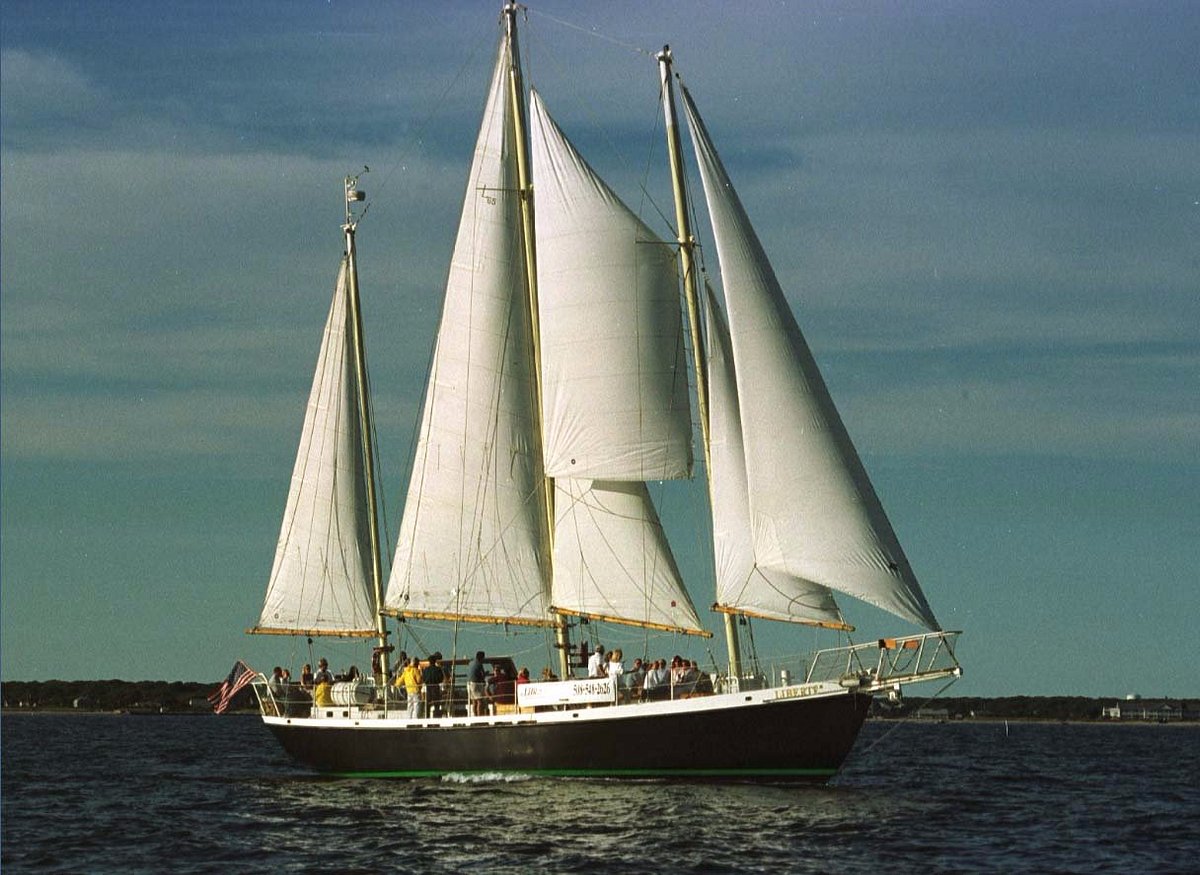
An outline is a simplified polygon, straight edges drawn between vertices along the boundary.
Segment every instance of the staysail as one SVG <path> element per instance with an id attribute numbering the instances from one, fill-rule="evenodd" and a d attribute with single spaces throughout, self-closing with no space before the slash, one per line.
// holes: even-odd
<path id="1" fill-rule="evenodd" d="M 323 635 L 374 635 L 376 631 L 371 582 L 371 558 L 363 451 L 348 302 L 348 260 L 344 255 L 325 327 L 264 606 L 258 623 L 250 632 L 263 633 Z"/>
<path id="2" fill-rule="evenodd" d="M 564 478 L 556 480 L 556 516 L 552 604 L 557 612 L 620 623 L 707 636 L 684 585 L 644 483 L 592 481 Z"/>
<path id="3" fill-rule="evenodd" d="M 548 557 L 541 497 L 542 479 L 534 413 L 532 349 L 520 243 L 519 207 L 506 78 L 510 64 L 507 43 L 502 41 L 476 146 L 452 260 L 405 508 L 385 601 L 385 611 L 394 615 L 514 623 L 547 624 Z"/>
<path id="4" fill-rule="evenodd" d="M 755 561 L 747 487 L 746 464 L 729 332 L 723 314 L 709 291 L 704 297 L 707 331 L 713 533 L 717 590 L 716 609 L 771 619 L 848 629 L 829 588 L 777 569 L 762 567 Z"/>
<path id="5" fill-rule="evenodd" d="M 757 563 L 846 593 L 931 629 L 940 629 L 843 424 L 758 239 L 718 157 L 686 88 L 682 91 L 713 226 L 729 318 L 744 441 L 754 552 Z"/>
<path id="6" fill-rule="evenodd" d="M 541 336 L 546 469 L 548 476 L 627 481 L 674 479 L 690 476 L 692 462 L 691 425 L 675 252 L 630 211 L 596 174 L 562 134 L 536 93 L 532 93 L 530 133 L 536 210 L 537 258 Z"/>

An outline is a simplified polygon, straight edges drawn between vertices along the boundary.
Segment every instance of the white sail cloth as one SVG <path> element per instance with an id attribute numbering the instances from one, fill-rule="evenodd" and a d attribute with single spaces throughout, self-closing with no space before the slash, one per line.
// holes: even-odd
<path id="1" fill-rule="evenodd" d="M 644 482 L 602 482 L 564 478 L 556 480 L 554 566 L 552 602 L 557 611 L 621 623 L 706 635 L 688 595 Z"/>
<path id="2" fill-rule="evenodd" d="M 536 92 L 531 97 L 531 144 L 534 185 L 542 365 L 545 468 L 548 476 L 639 481 L 683 478 L 691 475 L 691 425 L 675 252 L 638 219 L 591 169 L 550 118 Z"/>
<path id="3" fill-rule="evenodd" d="M 254 632 L 363 635 L 375 632 L 371 571 L 371 554 L 362 443 L 348 301 L 348 263 L 344 255 L 324 330 L 276 552 L 262 612 Z"/>
<path id="4" fill-rule="evenodd" d="M 744 442 L 755 559 L 758 565 L 831 587 L 934 630 L 940 628 L 919 585 L 837 411 L 764 252 L 685 88 L 685 104 L 714 232 L 729 319 Z"/>
<path id="5" fill-rule="evenodd" d="M 453 255 L 408 493 L 385 601 L 387 610 L 403 615 L 505 622 L 547 622 L 548 557 L 532 379 L 532 352 L 519 227 L 520 219 L 506 75 L 509 68 L 507 45 L 502 42 L 477 142 Z"/>
<path id="6" fill-rule="evenodd" d="M 830 590 L 826 587 L 776 569 L 762 567 L 755 561 L 747 487 L 746 467 L 732 353 L 728 329 L 724 317 L 710 293 L 705 295 L 707 336 L 712 512 L 718 607 L 769 619 L 806 623 L 844 628 L 845 624 Z"/>

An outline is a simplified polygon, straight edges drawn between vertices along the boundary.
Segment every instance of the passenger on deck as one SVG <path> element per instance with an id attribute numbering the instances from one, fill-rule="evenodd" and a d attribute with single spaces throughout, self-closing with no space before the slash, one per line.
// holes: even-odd
<path id="1" fill-rule="evenodd" d="M 475 716 L 483 716 L 487 714 L 488 707 L 487 696 L 487 676 L 484 661 L 485 655 L 484 651 L 477 651 L 474 659 L 468 667 L 467 690 L 471 714 Z"/>
<path id="2" fill-rule="evenodd" d="M 550 667 L 547 666 L 543 668 L 540 679 L 543 682 L 554 682 L 559 680 L 559 677 L 554 673 Z"/>
<path id="3" fill-rule="evenodd" d="M 313 679 L 314 686 L 313 695 L 314 704 L 318 706 L 329 706 L 333 704 L 331 696 L 331 689 L 333 682 L 333 677 L 328 668 L 328 663 L 325 658 L 321 658 L 318 663 L 318 670 Z"/>
<path id="4" fill-rule="evenodd" d="M 427 716 L 440 717 L 444 715 L 442 685 L 445 680 L 445 673 L 441 666 L 441 652 L 436 652 L 429 657 L 429 664 L 422 673 L 422 682 L 424 689 Z"/>
<path id="5" fill-rule="evenodd" d="M 311 691 L 314 684 L 311 664 L 305 663 L 302 669 L 300 681 L 300 684 L 303 689 Z"/>
<path id="6" fill-rule="evenodd" d="M 624 676 L 624 683 L 625 687 L 630 693 L 632 698 L 639 698 L 642 692 L 647 671 L 646 667 L 641 658 L 635 658 L 632 669 Z"/>
<path id="7" fill-rule="evenodd" d="M 505 665 L 496 665 L 495 670 L 489 681 L 493 701 L 499 711 L 501 706 L 511 706 L 514 702 L 514 679 L 509 675 Z"/>
<path id="8" fill-rule="evenodd" d="M 403 686 L 399 681 L 401 675 L 408 664 L 408 657 L 406 652 L 401 650 L 397 658 L 392 664 L 389 682 L 403 690 Z"/>
<path id="9" fill-rule="evenodd" d="M 421 694 L 422 674 L 417 657 L 413 657 L 401 673 L 400 680 L 404 687 L 407 698 L 406 716 L 410 719 L 417 719 L 422 716 L 421 711 L 422 698 Z"/>
<path id="10" fill-rule="evenodd" d="M 652 701 L 669 698 L 669 690 L 670 676 L 664 660 L 655 660 L 651 669 L 647 672 L 643 687 L 645 698 Z"/>
<path id="11" fill-rule="evenodd" d="M 588 677 L 591 678 L 605 677 L 605 670 L 604 650 L 602 645 L 596 644 L 593 655 L 589 658 L 588 667 Z"/>
<path id="12" fill-rule="evenodd" d="M 279 666 L 275 666 L 269 680 L 269 688 L 272 695 L 281 699 L 285 692 L 285 682 L 282 668 Z"/>
<path id="13" fill-rule="evenodd" d="M 676 698 L 690 697 L 694 693 L 700 674 L 696 663 L 686 660 L 682 660 L 681 671 L 678 682 L 676 683 L 674 694 Z"/>
<path id="14" fill-rule="evenodd" d="M 618 649 L 610 653 L 607 668 L 607 677 L 613 681 L 617 691 L 618 699 L 624 698 L 622 694 L 625 670 L 622 659 L 623 655 L 622 650 Z"/>

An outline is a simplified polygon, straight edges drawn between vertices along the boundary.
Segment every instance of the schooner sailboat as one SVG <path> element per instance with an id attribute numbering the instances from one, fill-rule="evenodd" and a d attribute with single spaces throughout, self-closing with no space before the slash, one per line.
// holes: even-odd
<path id="1" fill-rule="evenodd" d="M 552 119 L 539 93 L 525 91 L 517 40 L 518 6 L 509 2 L 466 189 L 396 549 L 384 587 L 355 242 L 358 178 L 346 179 L 345 248 L 327 321 L 267 595 L 255 633 L 374 637 L 374 677 L 344 682 L 301 704 L 264 678 L 255 684 L 265 723 L 292 757 L 332 773 L 415 776 L 474 771 L 604 775 L 823 780 L 835 773 L 852 746 L 874 694 L 897 694 L 904 683 L 959 676 L 950 633 L 942 630 L 916 580 L 690 95 L 681 91 L 715 237 L 725 307 L 701 284 L 685 189 L 670 50 L 657 55 L 676 206 L 675 240 L 662 240 L 601 180 Z M 645 698 L 609 679 L 575 678 L 571 632 L 582 623 L 624 624 L 685 635 L 709 635 L 683 581 L 646 483 L 692 476 L 693 412 L 687 369 L 689 348 L 712 519 L 717 614 L 723 617 L 729 658 L 701 694 Z M 522 684 L 512 707 L 477 715 L 452 698 L 441 714 L 410 714 L 388 683 L 388 617 L 543 627 L 555 637 L 561 680 Z M 737 625 L 747 617 L 849 630 L 833 592 L 873 604 L 930 631 L 823 651 L 768 678 L 742 664 Z"/>

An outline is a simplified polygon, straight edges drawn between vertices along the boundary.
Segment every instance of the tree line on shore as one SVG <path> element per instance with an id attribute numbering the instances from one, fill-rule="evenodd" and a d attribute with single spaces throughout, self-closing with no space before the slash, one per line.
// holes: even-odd
<path id="1" fill-rule="evenodd" d="M 171 712 L 207 710 L 205 699 L 220 683 L 113 680 L 88 681 L 6 681 L 1 684 L 4 708 L 24 710 L 60 710 L 115 711 L 142 709 Z"/>

